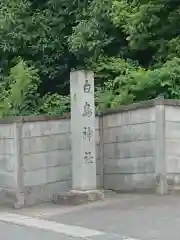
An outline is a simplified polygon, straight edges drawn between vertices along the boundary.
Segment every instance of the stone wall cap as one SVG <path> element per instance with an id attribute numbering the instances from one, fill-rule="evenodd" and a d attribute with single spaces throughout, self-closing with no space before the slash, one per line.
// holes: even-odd
<path id="1" fill-rule="evenodd" d="M 16 116 L 8 117 L 0 119 L 0 124 L 6 124 L 19 123 L 34 122 L 49 121 L 53 121 L 66 119 L 70 119 L 70 114 L 66 114 L 62 116 L 56 115 L 44 115 L 28 116 Z"/>
<path id="2" fill-rule="evenodd" d="M 133 110 L 141 109 L 146 108 L 150 108 L 159 105 L 176 106 L 180 106 L 180 100 L 166 99 L 165 99 L 162 97 L 158 97 L 158 98 L 150 100 L 140 102 L 127 105 L 123 105 L 118 108 L 114 109 L 108 109 L 104 111 L 101 115 L 107 115 L 119 113 L 128 111 Z"/>
<path id="3" fill-rule="evenodd" d="M 180 100 L 166 99 L 165 99 L 162 97 L 158 97 L 158 98 L 150 100 L 140 102 L 127 105 L 123 105 L 118 108 L 114 109 L 106 109 L 105 111 L 96 113 L 96 116 L 102 116 L 120 113 L 123 112 L 134 110 L 146 108 L 150 108 L 159 105 L 176 106 L 180 106 Z M 70 118 L 70 113 L 66 113 L 62 116 L 56 115 L 46 115 L 26 116 L 16 116 L 8 117 L 0 119 L 0 124 L 7 124 L 18 123 L 35 122 L 50 121 L 65 120 L 69 120 Z"/>

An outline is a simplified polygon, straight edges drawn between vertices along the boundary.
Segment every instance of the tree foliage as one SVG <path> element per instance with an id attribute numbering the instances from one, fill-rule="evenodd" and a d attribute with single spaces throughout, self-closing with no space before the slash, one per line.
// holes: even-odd
<path id="1" fill-rule="evenodd" d="M 167 0 L 59 0 L 1 0 L 0 5 L 0 85 L 1 91 L 0 104 L 1 116 L 12 115 L 51 114 L 62 114 L 70 110 L 69 93 L 69 73 L 72 69 L 90 69 L 95 72 L 96 102 L 97 109 L 101 111 L 108 107 L 114 108 L 120 105 L 154 98 L 161 94 L 166 98 L 180 98 L 180 13 L 180 2 Z"/>

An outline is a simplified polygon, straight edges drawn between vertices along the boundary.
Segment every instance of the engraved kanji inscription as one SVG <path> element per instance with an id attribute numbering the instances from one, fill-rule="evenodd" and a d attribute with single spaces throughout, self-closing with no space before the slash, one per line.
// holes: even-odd
<path id="1" fill-rule="evenodd" d="M 85 151 L 84 156 L 85 163 L 89 163 L 87 164 L 92 163 L 93 163 L 93 157 L 91 152 L 86 152 Z"/>
<path id="2" fill-rule="evenodd" d="M 86 117 L 91 117 L 92 115 L 92 110 L 90 104 L 87 102 L 85 102 L 83 115 L 84 117 L 88 116 Z"/>
<path id="3" fill-rule="evenodd" d="M 85 83 L 83 89 L 84 89 L 84 93 L 89 93 L 91 89 L 91 85 L 89 84 L 88 80 L 85 80 Z"/>
<path id="4" fill-rule="evenodd" d="M 91 127 L 84 127 L 83 136 L 83 138 L 88 140 L 90 143 L 91 138 L 93 134 L 93 129 L 92 131 Z"/>

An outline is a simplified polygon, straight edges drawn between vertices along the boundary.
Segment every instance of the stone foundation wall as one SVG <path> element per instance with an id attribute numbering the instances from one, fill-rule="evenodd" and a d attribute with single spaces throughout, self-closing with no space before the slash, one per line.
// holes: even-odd
<path id="1" fill-rule="evenodd" d="M 33 122 L 27 122 L 22 125 L 22 129 L 21 140 L 22 147 L 23 169 L 24 169 L 23 176 L 23 180 L 25 195 L 25 201 L 27 205 L 32 204 L 36 201 L 45 200 L 47 201 L 52 199 L 52 194 L 58 191 L 62 191 L 66 192 L 70 188 L 71 170 L 71 148 L 70 129 L 70 125 L 68 120 L 65 119 L 61 120 L 53 121 Z"/>
<path id="2" fill-rule="evenodd" d="M 166 156 L 165 160 L 166 168 L 166 175 L 168 187 L 169 192 L 173 191 L 180 190 L 180 106 L 166 106 L 165 109 L 165 117 L 166 121 L 165 130 L 165 150 Z"/>
<path id="3" fill-rule="evenodd" d="M 103 122 L 104 130 L 104 185 L 105 189 L 112 189 L 120 191 L 137 191 L 153 189 L 155 190 L 156 182 L 155 172 L 156 150 L 156 127 L 155 123 L 156 119 L 155 107 L 148 107 L 150 108 L 134 109 L 128 109 L 127 111 L 123 111 L 119 113 L 104 116 L 104 124 Z"/>
<path id="4" fill-rule="evenodd" d="M 180 152 L 179 148 L 180 140 L 180 101 L 156 99 L 149 101 L 122 107 L 120 109 L 110 110 L 96 118 L 96 152 L 97 174 L 97 188 L 110 189 L 123 192 L 146 191 L 156 191 L 162 194 L 180 189 Z M 48 201 L 52 200 L 52 195 L 58 192 L 65 192 L 72 188 L 72 173 L 71 168 L 72 158 L 70 128 L 70 119 L 68 118 L 45 116 L 35 116 L 31 117 L 15 117 L 0 120 L 0 197 L 5 195 L 11 198 L 15 203 L 30 205 L 43 201 Z"/>
<path id="5" fill-rule="evenodd" d="M 45 201 L 51 201 L 53 194 L 60 192 L 68 192 L 72 187 L 72 176 L 71 165 L 72 161 L 70 127 L 70 120 L 67 118 L 51 117 L 37 116 L 39 117 L 10 118 L 5 120 L 1 120 L 0 125 L 0 202 L 7 201 L 17 205 L 31 205 Z M 100 145 L 99 124 L 99 120 L 97 117 L 96 126 L 96 146 L 97 168 L 97 184 L 100 188 Z"/>
<path id="6" fill-rule="evenodd" d="M 16 162 L 16 151 L 15 132 L 15 124 L 4 124 L 0 125 L 0 187 L 1 193 L 4 189 L 5 190 L 9 191 L 16 188 L 16 178 L 15 174 Z"/>
<path id="7" fill-rule="evenodd" d="M 72 157 L 71 147 L 70 124 L 70 119 L 58 119 L 60 120 L 55 120 L 35 122 L 27 122 L 22 125 L 21 143 L 22 147 L 23 169 L 23 179 L 25 198 L 25 204 L 30 205 L 42 201 L 48 201 L 52 200 L 53 193 L 62 192 L 66 192 L 70 190 L 72 186 L 72 173 L 71 169 Z M 100 172 L 99 167 L 100 167 L 99 140 L 99 132 L 98 119 L 96 125 L 96 145 L 97 167 L 97 181 L 99 187 L 100 181 L 100 177 L 99 176 Z"/>

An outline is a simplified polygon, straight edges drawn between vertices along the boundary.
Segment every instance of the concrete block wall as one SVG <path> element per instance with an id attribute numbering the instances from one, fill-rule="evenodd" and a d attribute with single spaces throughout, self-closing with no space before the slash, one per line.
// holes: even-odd
<path id="1" fill-rule="evenodd" d="M 52 195 L 58 192 L 66 192 L 71 189 L 72 185 L 72 175 L 71 166 L 72 160 L 70 128 L 70 119 L 58 119 L 58 120 L 26 122 L 22 124 L 21 137 L 22 152 L 23 166 L 23 181 L 25 197 L 25 205 L 31 205 L 40 201 L 47 201 L 52 200 Z M 100 183 L 100 157 L 99 150 L 100 152 L 99 144 L 100 140 L 99 135 L 99 123 L 97 118 L 96 125 L 96 145 L 97 167 L 97 180 L 98 186 Z"/>
<path id="2" fill-rule="evenodd" d="M 127 106 L 123 106 L 119 109 L 113 110 L 109 110 L 96 119 L 96 152 L 97 174 L 97 188 L 111 189 L 124 192 L 142 191 L 146 190 L 151 191 L 156 191 L 162 194 L 180 189 L 180 152 L 179 148 L 180 140 L 180 101 L 157 99 Z M 4 119 L 0 120 L 0 196 L 7 193 L 16 203 L 30 205 L 43 201 L 50 201 L 54 193 L 68 191 L 72 186 L 72 179 L 71 164 L 72 158 L 71 154 L 70 118 L 38 116 L 36 117 L 20 117 Z"/>
<path id="3" fill-rule="evenodd" d="M 111 114 L 105 115 L 103 120 L 104 134 L 104 189 L 111 189 L 125 192 L 130 191 L 152 190 L 156 188 L 155 166 L 156 158 L 156 115 L 155 106 L 143 108 L 130 108 Z"/>
<path id="4" fill-rule="evenodd" d="M 72 176 L 71 165 L 72 161 L 70 127 L 70 118 L 52 117 L 38 116 L 36 117 L 20 117 L 4 119 L 0 121 L 0 202 L 8 201 L 18 206 L 23 204 L 28 205 L 32 205 L 44 201 L 48 201 L 52 200 L 52 195 L 58 192 L 66 192 L 72 188 Z M 99 120 L 97 117 L 96 122 L 96 147 L 97 169 L 97 184 L 100 188 L 100 139 Z"/>
<path id="5" fill-rule="evenodd" d="M 27 122 L 22 124 L 21 141 L 22 148 L 23 170 L 23 181 L 25 196 L 25 201 L 27 205 L 32 204 L 36 201 L 45 200 L 51 200 L 53 194 L 59 191 L 67 192 L 70 187 L 71 171 L 71 148 L 70 131 L 70 127 L 69 120 L 65 119 L 60 120 L 44 121 Z"/>
<path id="6" fill-rule="evenodd" d="M 97 188 L 101 188 L 103 184 L 101 181 L 101 175 L 100 177 L 101 171 L 101 153 L 100 155 L 101 150 L 100 139 L 101 138 L 100 135 L 100 124 L 99 117 L 96 117 L 95 127 L 96 131 L 96 174 Z"/>
<path id="7" fill-rule="evenodd" d="M 171 106 L 166 105 L 165 108 L 165 163 L 166 175 L 168 191 L 173 191 L 180 190 L 180 106 L 178 103 L 177 105 Z"/>
<path id="8" fill-rule="evenodd" d="M 13 124 L 3 124 L 1 125 L 0 126 L 0 189 L 1 191 L 5 189 L 10 191 L 16 187 L 15 174 L 15 163 L 16 159 L 15 158 L 16 152 L 15 133 L 15 125 Z"/>
<path id="9" fill-rule="evenodd" d="M 123 106 L 117 110 L 111 110 L 106 113 L 105 114 L 103 122 L 104 170 L 104 189 L 112 189 L 125 192 L 141 191 L 142 190 L 155 191 L 159 194 L 166 194 L 173 191 L 180 191 L 180 106 L 180 100 L 167 100 L 159 98 L 157 99 L 127 106 Z"/>

